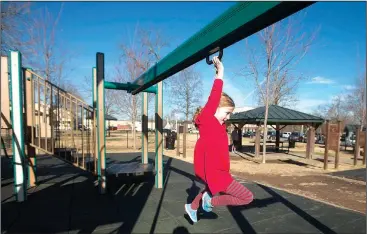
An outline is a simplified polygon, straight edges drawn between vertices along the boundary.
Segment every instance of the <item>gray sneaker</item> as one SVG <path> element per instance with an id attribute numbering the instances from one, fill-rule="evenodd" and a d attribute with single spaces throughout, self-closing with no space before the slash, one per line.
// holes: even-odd
<path id="1" fill-rule="evenodd" d="M 186 212 L 189 216 L 191 220 L 195 223 L 197 222 L 197 210 L 193 210 L 191 207 L 191 204 L 185 204 L 185 210 Z"/>
<path id="2" fill-rule="evenodd" d="M 205 192 L 202 197 L 202 206 L 203 210 L 207 212 L 211 212 L 212 211 L 211 198 L 207 192 Z"/>

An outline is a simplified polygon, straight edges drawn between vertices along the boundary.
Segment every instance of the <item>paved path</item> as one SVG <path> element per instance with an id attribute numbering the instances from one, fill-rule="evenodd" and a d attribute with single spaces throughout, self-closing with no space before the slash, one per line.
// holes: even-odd
<path id="1" fill-rule="evenodd" d="M 47 156 L 38 159 L 39 166 L 38 171 L 40 185 L 34 189 L 30 189 L 28 199 L 25 203 L 15 203 L 12 194 L 12 172 L 6 160 L 2 160 L 2 233 L 9 233 L 156 233 L 365 233 L 366 229 L 365 215 L 338 208 L 251 182 L 241 181 L 252 190 L 256 198 L 253 203 L 245 207 L 224 207 L 216 208 L 213 213 L 204 213 L 200 211 L 199 222 L 194 225 L 189 223 L 183 209 L 185 203 L 192 200 L 194 195 L 204 186 L 194 178 L 192 165 L 179 160 L 165 158 L 167 182 L 163 190 L 154 188 L 154 178 L 127 178 L 123 181 L 113 183 L 108 194 L 100 196 L 94 184 L 95 180 L 91 175 L 61 161 L 53 157 Z M 113 159 L 127 161 L 134 159 L 139 160 L 139 154 L 122 154 L 109 156 Z"/>

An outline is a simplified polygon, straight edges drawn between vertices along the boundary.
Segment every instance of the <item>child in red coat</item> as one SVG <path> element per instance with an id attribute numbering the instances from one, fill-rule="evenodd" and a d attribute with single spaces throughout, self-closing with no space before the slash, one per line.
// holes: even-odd
<path id="1" fill-rule="evenodd" d="M 223 73 L 224 69 L 222 64 L 218 57 L 214 57 L 213 61 L 217 74 L 209 97 L 205 106 L 202 110 L 198 110 L 194 117 L 194 122 L 199 131 L 200 135 L 195 147 L 194 156 L 194 167 L 196 176 L 206 183 L 206 188 L 198 194 L 191 204 L 185 204 L 185 210 L 193 222 L 197 222 L 197 210 L 202 199 L 202 208 L 207 212 L 211 211 L 212 207 L 221 206 L 237 206 L 249 204 L 253 200 L 253 196 L 252 192 L 232 178 L 230 172 L 230 163 L 228 147 L 228 139 L 225 122 L 233 111 L 235 106 L 233 100 L 226 94 L 222 92 L 223 84 Z M 211 197 L 208 192 L 212 194 L 217 196 Z M 222 193 L 220 196 L 218 193 Z"/>

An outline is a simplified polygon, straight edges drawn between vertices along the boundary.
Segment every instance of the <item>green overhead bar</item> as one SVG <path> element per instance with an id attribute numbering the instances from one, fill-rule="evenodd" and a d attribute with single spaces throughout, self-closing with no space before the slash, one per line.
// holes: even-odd
<path id="1" fill-rule="evenodd" d="M 139 88 L 139 85 L 137 85 L 129 83 L 123 83 L 111 82 L 105 81 L 104 84 L 104 88 L 107 89 L 121 90 L 125 90 L 128 92 L 130 92 L 135 89 Z M 152 86 L 142 91 L 145 92 L 150 93 L 154 93 L 154 95 L 157 91 L 157 87 L 156 86 Z"/>
<path id="2" fill-rule="evenodd" d="M 270 2 L 239 2 L 225 12 L 209 24 L 194 35 L 136 79 L 131 83 L 140 87 L 130 92 L 135 95 L 182 70 L 203 59 L 269 26 L 315 3 L 310 1 L 304 2 L 295 1 L 291 2 L 268 1 Z"/>

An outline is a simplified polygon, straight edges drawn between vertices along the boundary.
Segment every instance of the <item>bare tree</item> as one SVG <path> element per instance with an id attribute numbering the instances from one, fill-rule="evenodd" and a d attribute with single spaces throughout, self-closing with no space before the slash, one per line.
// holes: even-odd
<path id="1" fill-rule="evenodd" d="M 116 114 L 117 114 L 116 106 L 115 95 L 119 92 L 124 92 L 122 91 L 121 91 L 105 89 L 105 113 L 112 116 Z M 86 99 L 90 100 L 90 102 L 93 102 L 93 78 L 94 77 L 90 76 L 91 77 L 85 76 L 82 83 L 83 84 L 80 88 L 81 92 Z M 109 80 L 110 75 L 106 74 L 104 79 Z"/>
<path id="2" fill-rule="evenodd" d="M 326 105 L 318 105 L 316 109 L 313 110 L 312 114 L 315 116 L 320 117 L 325 119 L 327 118 L 328 106 Z"/>
<path id="3" fill-rule="evenodd" d="M 146 71 L 161 58 L 160 54 L 162 48 L 168 45 L 162 38 L 160 33 L 156 31 L 144 30 L 137 30 L 137 37 L 134 36 L 133 41 L 138 43 L 133 43 L 130 45 L 121 45 L 121 53 L 120 64 L 116 66 L 115 82 L 125 83 L 134 81 L 137 77 Z M 136 149 L 136 133 L 135 124 L 138 118 L 138 114 L 141 109 L 141 95 L 134 95 L 124 92 L 118 92 L 114 97 L 116 106 L 119 111 L 130 119 L 131 119 L 134 139 L 133 144 L 134 149 Z"/>
<path id="4" fill-rule="evenodd" d="M 326 114 L 327 118 L 333 122 L 342 121 L 350 122 L 350 118 L 351 116 L 348 110 L 347 111 L 346 99 L 346 95 L 340 94 L 333 98 L 333 99 L 331 104 L 325 106 L 327 111 Z"/>
<path id="5" fill-rule="evenodd" d="M 169 94 L 170 92 L 170 103 L 174 112 L 177 113 L 183 113 L 187 122 L 192 116 L 195 110 L 199 104 L 202 96 L 203 87 L 202 79 L 200 73 L 196 71 L 194 66 L 190 66 L 180 72 L 170 80 L 171 84 Z"/>
<path id="6" fill-rule="evenodd" d="M 348 124 L 356 124 L 364 126 L 366 123 L 366 109 L 365 98 L 366 92 L 365 79 L 365 74 L 363 74 L 357 78 L 353 87 L 346 90 L 345 89 L 345 93 L 341 93 L 334 97 L 330 104 L 319 105 L 313 114 L 329 120 L 333 122 L 342 121 Z"/>
<path id="7" fill-rule="evenodd" d="M 60 32 L 58 25 L 62 14 L 63 6 L 62 2 L 56 15 L 54 15 L 49 11 L 47 7 L 41 8 L 37 13 L 33 13 L 29 18 L 26 29 L 24 32 L 26 39 L 28 43 L 27 47 L 32 51 L 32 56 L 24 62 L 47 80 L 59 86 L 76 95 L 81 95 L 74 92 L 75 90 L 68 79 L 68 77 L 73 70 L 70 66 L 70 62 L 71 58 L 76 56 L 76 53 L 70 51 L 64 47 L 58 33 Z"/>
<path id="8" fill-rule="evenodd" d="M 264 98 L 261 94 L 261 90 L 265 90 L 267 74 L 268 75 L 270 84 L 268 96 L 270 104 L 285 106 L 293 105 L 297 102 L 296 91 L 300 81 L 307 79 L 303 74 L 296 74 L 295 68 L 308 52 L 314 41 L 319 31 L 318 27 L 312 34 L 308 35 L 303 31 L 301 21 L 305 17 L 299 17 L 297 15 L 291 17 L 287 20 L 280 21 L 272 25 L 257 34 L 260 41 L 260 51 L 255 50 L 255 46 L 250 46 L 246 39 L 246 51 L 251 52 L 249 56 L 250 63 L 254 64 L 259 72 L 258 77 L 254 77 L 258 93 L 258 100 L 259 104 L 265 105 Z M 245 68 L 243 75 L 248 75 L 248 68 Z"/>
<path id="9" fill-rule="evenodd" d="M 302 60 L 309 50 L 316 36 L 317 30 L 310 35 L 302 32 L 301 23 L 293 16 L 286 20 L 280 21 L 266 28 L 257 34 L 260 42 L 260 51 L 255 50 L 255 46 L 250 46 L 246 39 L 246 52 L 248 55 L 248 65 L 239 74 L 243 76 L 252 78 L 255 82 L 258 94 L 258 102 L 265 105 L 264 134 L 264 147 L 262 161 L 265 164 L 267 131 L 268 106 L 273 104 L 285 106 L 289 105 L 295 101 L 295 91 L 299 83 L 305 77 L 301 74 L 297 74 L 294 69 L 298 63 Z"/>
<path id="10" fill-rule="evenodd" d="M 332 99 L 330 103 L 320 105 L 313 111 L 313 115 L 329 120 L 332 122 L 337 123 L 335 122 L 341 121 L 347 124 L 352 123 L 353 123 L 353 112 L 349 110 L 350 106 L 348 100 L 347 101 L 348 96 L 344 93 L 340 93 Z"/>
<path id="11" fill-rule="evenodd" d="M 346 110 L 352 113 L 352 120 L 354 124 L 357 124 L 363 126 L 366 124 L 366 75 L 364 74 L 359 76 L 356 80 L 354 89 L 352 89 L 346 98 L 346 106 L 347 104 Z"/>
<path id="12" fill-rule="evenodd" d="M 25 27 L 30 11 L 30 2 L 6 2 L 2 1 L 1 4 L 1 55 L 6 56 L 10 49 L 14 50 L 18 50 L 22 52 L 23 56 L 27 56 L 27 42 L 22 39 L 23 37 L 22 27 Z"/>

